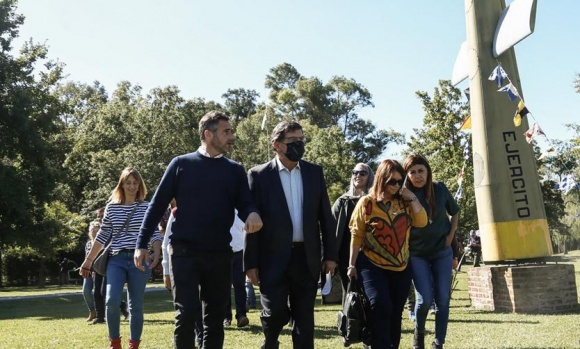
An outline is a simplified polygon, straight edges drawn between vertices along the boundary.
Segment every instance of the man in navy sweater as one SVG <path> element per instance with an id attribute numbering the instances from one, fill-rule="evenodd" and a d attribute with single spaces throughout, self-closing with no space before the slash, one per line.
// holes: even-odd
<path id="1" fill-rule="evenodd" d="M 232 251 L 230 245 L 231 238 L 230 229 L 234 220 L 234 209 L 238 209 L 238 215 L 245 224 L 246 233 L 253 233 L 261 229 L 262 221 L 253 203 L 244 169 L 241 165 L 223 156 L 231 150 L 234 138 L 229 118 L 219 111 L 210 111 L 200 120 L 199 131 L 202 144 L 196 152 L 175 157 L 169 164 L 145 215 L 137 243 L 134 260 L 137 268 L 144 268 L 148 260 L 147 244 L 170 201 L 175 198 L 179 209 L 173 223 L 169 249 L 171 258 L 173 294 L 176 313 L 174 336 L 174 347 L 178 349 L 195 347 L 195 313 L 201 311 L 194 300 L 199 297 L 203 305 L 204 323 L 203 348 L 222 348 L 224 340 L 223 321 L 230 296 Z"/>

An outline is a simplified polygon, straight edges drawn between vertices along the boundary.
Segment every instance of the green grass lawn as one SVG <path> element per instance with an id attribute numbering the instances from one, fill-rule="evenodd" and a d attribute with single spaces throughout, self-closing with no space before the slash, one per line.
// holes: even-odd
<path id="1" fill-rule="evenodd" d="M 446 348 L 580 348 L 580 314 L 546 315 L 528 315 L 485 312 L 471 309 L 467 289 L 467 273 L 458 273 L 458 285 L 453 294 Z M 106 348 L 108 343 L 106 325 L 87 325 L 85 320 L 87 313 L 82 297 L 79 293 L 73 295 L 0 301 L 0 348 L 63 348 Z M 146 292 L 146 312 L 142 348 L 171 348 L 174 315 L 168 291 Z M 338 305 L 318 305 L 315 310 L 316 328 L 315 348 L 330 349 L 342 348 L 342 342 L 336 331 L 336 314 L 339 309 Z M 226 328 L 224 348 L 259 348 L 262 338 L 258 309 L 249 312 L 250 326 L 239 330 L 234 326 Z M 0 298 L 27 295 L 38 295 L 80 291 L 80 287 L 52 287 L 45 289 L 0 289 Z M 412 347 L 413 323 L 404 315 L 402 349 Z M 574 251 L 567 257 L 576 267 L 577 286 L 580 285 L 580 251 Z M 281 337 L 281 348 L 292 348 L 289 328 L 285 328 Z M 434 315 L 428 317 L 426 344 L 433 340 Z M 125 342 L 128 337 L 128 321 L 122 321 L 121 332 Z M 354 345 L 349 348 L 361 348 L 361 345 Z"/>

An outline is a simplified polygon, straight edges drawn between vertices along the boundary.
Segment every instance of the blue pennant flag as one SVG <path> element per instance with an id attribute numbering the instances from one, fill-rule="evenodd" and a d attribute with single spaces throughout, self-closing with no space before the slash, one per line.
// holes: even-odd
<path id="1" fill-rule="evenodd" d="M 507 92 L 509 98 L 512 102 L 513 101 L 520 96 L 515 86 L 511 83 L 508 84 L 498 89 L 498 92 Z"/>
<path id="2" fill-rule="evenodd" d="M 556 185 L 556 189 L 561 190 L 565 195 L 567 194 L 578 185 L 574 178 L 570 173 L 562 178 L 560 182 Z"/>
<path id="3" fill-rule="evenodd" d="M 492 72 L 488 79 L 488 80 L 493 81 L 495 81 L 498 87 L 502 86 L 504 81 L 508 76 L 507 74 L 499 64 Z"/>
<path id="4" fill-rule="evenodd" d="M 469 160 L 470 156 L 470 153 L 469 144 L 467 141 L 464 146 L 463 152 L 463 156 L 465 161 Z"/>
<path id="5" fill-rule="evenodd" d="M 457 191 L 454 196 L 454 199 L 458 202 L 459 202 L 462 196 L 462 188 L 460 185 Z"/>

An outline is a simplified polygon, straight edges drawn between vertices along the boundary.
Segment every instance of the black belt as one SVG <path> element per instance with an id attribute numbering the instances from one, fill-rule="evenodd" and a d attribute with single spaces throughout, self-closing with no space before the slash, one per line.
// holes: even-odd
<path id="1" fill-rule="evenodd" d="M 120 251 L 119 249 L 119 253 L 124 253 L 133 255 L 135 251 L 135 249 L 121 249 Z"/>
<path id="2" fill-rule="evenodd" d="M 293 241 L 292 244 L 292 248 L 303 247 L 304 247 L 304 242 L 302 241 Z"/>

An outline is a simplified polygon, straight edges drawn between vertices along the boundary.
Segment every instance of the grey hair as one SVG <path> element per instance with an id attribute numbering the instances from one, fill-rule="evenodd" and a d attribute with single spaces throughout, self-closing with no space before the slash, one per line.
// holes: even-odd
<path id="1" fill-rule="evenodd" d="M 372 186 L 374 179 L 374 173 L 370 166 L 364 163 L 357 163 L 353 169 L 360 165 L 361 166 L 368 172 L 368 180 L 364 189 L 364 193 L 367 194 Z M 356 195 L 355 194 L 355 190 L 356 190 L 354 183 L 354 176 L 351 176 L 349 188 L 346 194 L 352 196 Z"/>

